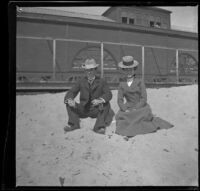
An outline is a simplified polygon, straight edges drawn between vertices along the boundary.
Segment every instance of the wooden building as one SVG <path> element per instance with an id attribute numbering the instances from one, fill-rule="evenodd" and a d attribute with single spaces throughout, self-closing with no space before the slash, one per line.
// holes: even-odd
<path id="1" fill-rule="evenodd" d="M 147 27 L 154 27 L 166 29 L 170 29 L 171 28 L 170 19 L 170 15 L 171 11 L 169 11 L 162 9 L 154 7 L 145 7 L 137 6 L 139 7 L 134 6 L 136 7 L 112 7 L 103 13 L 103 16 L 107 17 L 119 23 L 123 23 L 133 25 L 135 25 Z"/>
<path id="2" fill-rule="evenodd" d="M 146 83 L 196 83 L 198 80 L 198 34 L 190 32 L 172 30 L 170 22 L 170 12 L 159 8 L 151 7 L 111 7 L 100 16 L 39 8 L 33 8 L 23 7 L 17 9 L 17 71 L 16 80 L 18 89 L 23 88 L 37 87 L 46 88 L 50 87 L 59 88 L 66 88 L 66 84 L 70 85 L 82 75 L 81 64 L 87 57 L 93 57 L 101 66 L 99 69 L 99 75 L 106 78 L 114 86 L 118 85 L 120 73 L 117 65 L 123 55 L 131 55 L 138 60 L 140 64 L 136 74 L 142 77 Z"/>

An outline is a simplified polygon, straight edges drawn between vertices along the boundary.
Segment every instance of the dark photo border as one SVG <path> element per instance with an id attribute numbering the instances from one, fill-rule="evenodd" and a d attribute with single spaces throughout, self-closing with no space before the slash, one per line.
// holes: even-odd
<path id="1" fill-rule="evenodd" d="M 200 3 L 197 1 L 191 1 L 187 0 L 189 1 L 175 2 L 172 3 L 164 1 L 123 1 L 118 2 L 114 1 L 99 1 L 95 2 L 89 1 L 85 1 L 55 2 L 42 2 L 10 1 L 7 5 L 7 17 L 5 35 L 8 36 L 8 41 L 6 47 L 8 47 L 8 54 L 4 54 L 6 57 L 7 62 L 1 63 L 6 65 L 5 70 L 2 70 L 2 73 L 6 74 L 6 81 L 4 77 L 1 82 L 6 86 L 2 92 L 6 98 L 1 100 L 6 106 L 3 112 L 3 122 L 2 130 L 3 128 L 2 151 L 1 188 L 1 190 L 59 190 L 121 190 L 184 190 L 199 190 L 199 188 L 194 186 L 158 186 L 124 187 L 63 187 L 16 187 L 16 146 L 16 81 L 16 6 L 28 7 L 51 6 L 53 7 L 58 6 L 127 6 L 132 5 L 155 6 L 188 6 L 197 5 Z M 8 67 L 6 64 L 8 61 Z"/>

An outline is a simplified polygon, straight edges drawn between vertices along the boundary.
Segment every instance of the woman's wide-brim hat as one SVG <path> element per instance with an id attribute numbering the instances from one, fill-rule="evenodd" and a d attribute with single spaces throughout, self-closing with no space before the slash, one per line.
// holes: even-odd
<path id="1" fill-rule="evenodd" d="M 122 56 L 122 61 L 118 63 L 118 66 L 121 68 L 133 68 L 138 66 L 139 64 L 140 63 L 131 56 L 124 56 L 123 58 Z"/>
<path id="2" fill-rule="evenodd" d="M 100 65 L 96 63 L 95 59 L 86 59 L 84 63 L 82 64 L 82 68 L 87 69 L 88 69 L 96 68 Z"/>

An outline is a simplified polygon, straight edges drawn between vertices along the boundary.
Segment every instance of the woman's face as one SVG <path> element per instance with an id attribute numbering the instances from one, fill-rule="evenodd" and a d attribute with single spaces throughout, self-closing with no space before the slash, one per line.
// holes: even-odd
<path id="1" fill-rule="evenodd" d="M 122 68 L 123 74 L 128 78 L 132 78 L 135 74 L 135 67 L 133 68 Z"/>

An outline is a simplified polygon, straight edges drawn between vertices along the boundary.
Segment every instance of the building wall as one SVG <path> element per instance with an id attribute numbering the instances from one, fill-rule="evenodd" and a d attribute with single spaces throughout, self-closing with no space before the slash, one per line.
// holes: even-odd
<path id="1" fill-rule="evenodd" d="M 115 21 L 120 22 L 119 11 L 121 10 L 118 8 L 113 8 L 113 11 L 109 12 L 110 13 L 105 15 L 105 16 Z"/>
<path id="2" fill-rule="evenodd" d="M 158 46 L 174 48 L 198 49 L 198 40 L 192 37 L 177 36 L 167 35 L 145 31 L 140 31 L 132 29 L 128 30 L 121 28 L 116 29 L 116 28 L 101 27 L 94 26 L 65 23 L 64 22 L 60 23 L 52 21 L 50 22 L 39 20 L 22 20 L 17 21 L 17 36 L 52 38 L 52 40 L 42 39 L 28 39 L 18 38 L 17 43 L 17 72 L 25 72 L 34 73 L 33 78 L 36 73 L 48 73 L 52 76 L 53 50 L 53 39 L 61 38 L 62 39 L 71 39 L 88 40 L 92 41 L 137 44 L 144 46 Z M 100 43 L 92 44 L 94 43 L 76 42 L 56 41 L 56 66 L 55 71 L 59 73 L 58 79 L 63 80 L 64 78 L 62 73 L 70 71 L 72 68 L 73 61 L 85 47 L 89 47 L 93 46 L 100 47 Z M 169 63 L 173 63 L 176 56 L 176 50 L 167 50 L 145 47 L 145 74 L 149 75 L 153 74 L 158 75 L 164 75 L 168 74 L 170 68 Z M 137 60 L 142 64 L 142 51 L 141 47 L 134 47 L 106 44 L 103 47 L 114 57 L 116 67 L 122 56 L 127 55 L 132 55 Z M 194 56 L 194 58 L 198 61 L 198 53 L 189 53 Z M 142 67 L 140 63 L 137 73 L 142 74 Z M 98 61 L 100 64 L 100 49 L 97 53 Z"/>
<path id="3" fill-rule="evenodd" d="M 27 20 L 23 21 L 23 20 L 17 22 L 17 36 L 26 36 L 43 37 L 60 38 L 66 38 L 67 26 L 66 24 L 58 24 L 55 22 L 47 22 L 40 20 L 35 21 Z"/>
<path id="4" fill-rule="evenodd" d="M 133 43 L 143 45 L 148 45 L 165 46 L 175 48 L 198 49 L 198 43 L 197 39 L 193 39 L 184 37 L 176 37 L 166 35 L 152 34 L 148 33 L 148 31 L 144 32 L 130 31 L 119 30 L 103 28 L 98 28 L 94 27 L 73 25 L 63 24 L 49 23 L 39 22 L 35 22 L 19 21 L 17 24 L 17 36 L 33 36 L 40 37 L 63 38 L 70 38 L 84 40 L 105 41 L 114 42 Z"/>
<path id="5" fill-rule="evenodd" d="M 163 12 L 154 10 L 152 10 L 133 6 L 135 7 L 122 7 L 114 8 L 113 11 L 111 11 L 104 15 L 105 16 L 112 19 L 118 21 L 116 22 L 122 23 L 121 16 L 123 15 L 128 17 L 129 18 L 135 18 L 135 25 L 150 27 L 149 23 L 150 23 L 151 19 L 153 21 L 157 21 L 158 18 L 161 23 L 161 28 L 171 29 L 170 28 L 170 13 Z M 141 22 L 138 22 L 138 18 L 141 18 Z"/>

